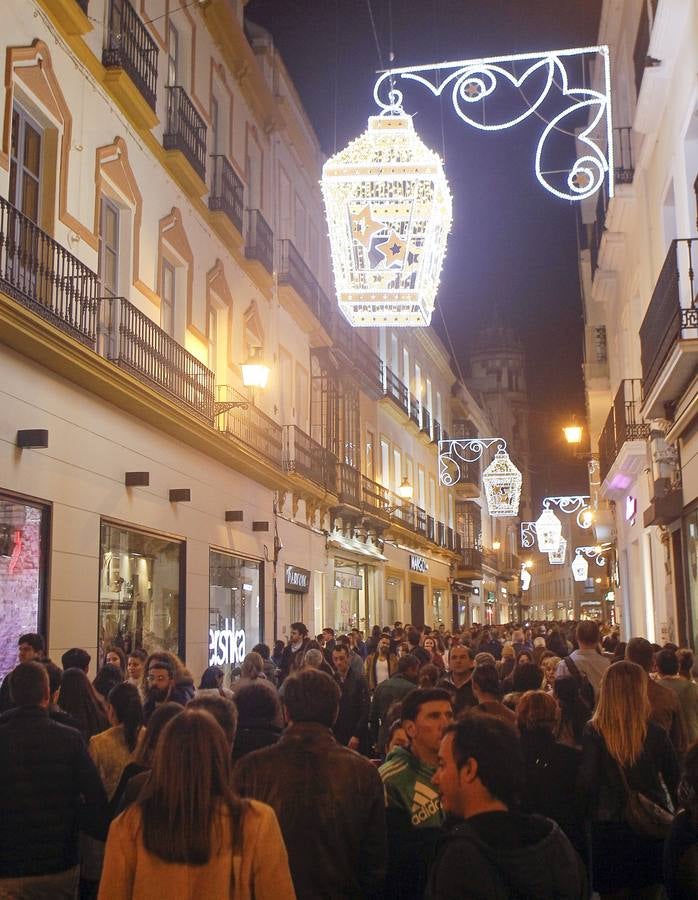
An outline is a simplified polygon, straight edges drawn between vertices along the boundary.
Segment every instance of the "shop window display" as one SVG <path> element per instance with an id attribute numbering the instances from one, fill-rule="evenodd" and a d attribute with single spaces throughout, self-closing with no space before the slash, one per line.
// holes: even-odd
<path id="1" fill-rule="evenodd" d="M 220 665 L 226 673 L 239 666 L 245 656 L 262 638 L 261 624 L 263 616 L 263 589 L 262 564 L 257 561 L 239 558 L 227 553 L 211 550 L 209 557 L 209 665 Z"/>

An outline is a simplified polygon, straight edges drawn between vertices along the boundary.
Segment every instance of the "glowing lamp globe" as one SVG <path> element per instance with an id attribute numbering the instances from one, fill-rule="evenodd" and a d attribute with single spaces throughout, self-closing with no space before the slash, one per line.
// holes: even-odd
<path id="1" fill-rule="evenodd" d="M 542 552 L 549 552 L 557 550 L 562 536 L 562 523 L 551 509 L 545 508 L 536 523 L 536 532 L 539 549 Z"/>
<path id="2" fill-rule="evenodd" d="M 503 449 L 499 449 L 496 453 L 493 460 L 483 472 L 482 476 L 489 513 L 494 517 L 518 516 L 518 512 L 522 483 L 522 476 L 519 470 L 513 465 L 507 452 Z"/>
<path id="3" fill-rule="evenodd" d="M 567 540 L 561 537 L 557 550 L 548 552 L 549 563 L 555 565 L 560 565 L 565 564 L 567 544 Z"/>
<path id="4" fill-rule="evenodd" d="M 522 591 L 528 591 L 530 588 L 532 577 L 531 573 L 527 569 L 523 569 L 520 576 L 521 583 L 521 587 Z"/>
<path id="5" fill-rule="evenodd" d="M 588 576 L 588 563 L 582 554 L 577 554 L 571 566 L 574 580 L 578 582 L 585 582 Z"/>
<path id="6" fill-rule="evenodd" d="M 391 110 L 389 114 L 370 117 L 367 130 L 325 163 L 321 182 L 328 227 L 338 305 L 353 326 L 428 326 L 431 319 L 451 222 L 452 202 L 441 159 L 423 143 L 416 133 L 411 118 L 401 110 Z"/>

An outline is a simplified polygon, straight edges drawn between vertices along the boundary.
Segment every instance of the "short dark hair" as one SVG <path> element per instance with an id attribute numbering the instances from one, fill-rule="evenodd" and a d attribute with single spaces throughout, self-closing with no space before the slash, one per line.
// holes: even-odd
<path id="1" fill-rule="evenodd" d="M 51 696 L 60 689 L 63 676 L 63 670 L 50 660 L 41 661 L 44 666 L 48 675 L 49 681 L 49 691 Z"/>
<path id="2" fill-rule="evenodd" d="M 127 656 L 128 659 L 134 658 L 139 660 L 141 663 L 145 663 L 147 659 L 147 654 L 145 650 L 139 648 L 137 649 L 133 649 Z"/>
<path id="3" fill-rule="evenodd" d="M 472 679 L 473 683 L 481 693 L 498 696 L 500 692 L 500 684 L 497 672 L 495 666 L 487 664 L 476 667 L 473 673 Z"/>
<path id="4" fill-rule="evenodd" d="M 405 654 L 398 659 L 397 670 L 398 674 L 403 674 L 406 672 L 419 669 L 421 664 L 419 659 L 414 654 Z"/>
<path id="5" fill-rule="evenodd" d="M 305 637 L 307 636 L 308 630 L 305 624 L 301 622 L 295 622 L 290 624 L 290 630 L 294 630 L 299 632 Z"/>
<path id="6" fill-rule="evenodd" d="M 679 661 L 676 652 L 670 649 L 664 649 L 656 655 L 656 664 L 658 672 L 662 675 L 669 676 L 677 675 L 679 670 Z"/>
<path id="7" fill-rule="evenodd" d="M 72 648 L 63 653 L 61 659 L 62 665 L 64 670 L 70 668 L 77 668 L 86 671 L 89 667 L 91 660 L 90 654 L 82 648 Z"/>
<path id="8" fill-rule="evenodd" d="M 634 637 L 628 641 L 626 648 L 625 659 L 640 665 L 647 673 L 651 670 L 654 653 L 651 642 L 641 637 Z"/>
<path id="9" fill-rule="evenodd" d="M 350 648 L 348 644 L 344 642 L 339 642 L 338 640 L 333 648 L 332 653 L 343 653 L 350 654 Z"/>
<path id="10" fill-rule="evenodd" d="M 269 646 L 264 643 L 258 643 L 252 648 L 252 652 L 256 652 L 261 656 L 264 661 L 270 660 L 270 650 Z"/>
<path id="11" fill-rule="evenodd" d="M 104 697 L 106 698 L 114 687 L 123 682 L 123 673 L 120 667 L 112 664 L 106 664 L 100 670 L 92 683 L 95 690 Z"/>
<path id="12" fill-rule="evenodd" d="M 238 719 L 238 711 L 234 702 L 223 696 L 210 694 L 195 697 L 188 702 L 186 706 L 187 710 L 194 709 L 204 710 L 212 715 L 215 720 L 221 727 L 229 744 L 233 745 L 237 729 Z"/>
<path id="13" fill-rule="evenodd" d="M 335 632 L 336 631 L 332 628 L 327 626 L 322 629 L 323 634 L 325 632 L 329 632 L 334 638 Z"/>
<path id="14" fill-rule="evenodd" d="M 19 707 L 37 707 L 44 701 L 49 690 L 49 677 L 44 665 L 35 661 L 30 661 L 18 665 L 11 673 L 10 689 L 13 701 Z"/>
<path id="15" fill-rule="evenodd" d="M 234 699 L 238 710 L 238 721 L 241 726 L 255 719 L 259 719 L 269 722 L 273 722 L 279 717 L 280 705 L 277 692 L 269 683 L 260 679 L 256 679 L 242 686 L 236 690 Z"/>
<path id="16" fill-rule="evenodd" d="M 406 634 L 407 642 L 412 646 L 418 646 L 420 639 L 420 635 L 418 631 L 414 628 L 409 628 Z"/>
<path id="17" fill-rule="evenodd" d="M 532 664 L 526 664 L 515 668 L 512 674 L 513 692 L 522 692 L 540 690 L 543 680 L 543 672 L 540 667 Z"/>
<path id="18" fill-rule="evenodd" d="M 598 623 L 593 620 L 582 620 L 577 626 L 576 633 L 577 643 L 582 642 L 588 644 L 595 644 L 599 642 L 600 633 Z"/>
<path id="19" fill-rule="evenodd" d="M 340 691 L 334 679 L 324 672 L 309 668 L 300 671 L 286 679 L 285 684 L 283 702 L 289 718 L 293 723 L 314 722 L 330 728 L 334 725 L 339 709 Z"/>
<path id="20" fill-rule="evenodd" d="M 26 633 L 19 636 L 17 644 L 19 645 L 24 644 L 29 644 L 35 652 L 43 654 L 45 651 L 45 642 L 43 636 L 37 633 Z"/>
<path id="21" fill-rule="evenodd" d="M 516 805 L 522 789 L 524 764 L 518 735 L 513 727 L 494 716 L 479 714 L 473 711 L 467 711 L 458 722 L 447 729 L 445 734 L 453 734 L 452 751 L 456 766 L 460 770 L 469 758 L 477 762 L 477 774 L 480 781 L 492 797 L 510 806 Z"/>
<path id="22" fill-rule="evenodd" d="M 157 668 L 166 670 L 172 679 L 175 675 L 174 666 L 170 660 L 165 657 L 158 654 L 157 656 L 151 656 L 148 661 L 146 667 L 146 675 L 151 669 L 155 669 Z"/>
<path id="23" fill-rule="evenodd" d="M 452 707 L 453 701 L 451 693 L 444 688 L 433 687 L 435 688 L 416 688 L 409 692 L 402 700 L 401 717 L 402 721 L 415 721 L 422 706 L 430 702 L 448 702 Z"/>

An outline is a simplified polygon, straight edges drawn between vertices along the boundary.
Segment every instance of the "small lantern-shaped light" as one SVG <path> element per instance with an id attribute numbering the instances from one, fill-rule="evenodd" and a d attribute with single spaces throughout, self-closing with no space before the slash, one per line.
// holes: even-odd
<path id="1" fill-rule="evenodd" d="M 402 499 L 407 500 L 411 500 L 413 496 L 413 487 L 409 480 L 408 476 L 404 476 L 400 484 L 397 489 L 398 496 Z"/>
<path id="2" fill-rule="evenodd" d="M 422 142 L 415 132 L 411 118 L 399 109 L 384 115 L 370 117 L 367 131 L 329 159 L 323 167 L 322 186 L 328 225 L 338 303 L 345 316 L 354 326 L 425 326 L 430 324 L 451 222 L 452 202 L 441 159 Z"/>
<path id="3" fill-rule="evenodd" d="M 549 552 L 557 550 L 562 536 L 562 524 L 551 508 L 545 508 L 536 523 L 536 531 L 539 549 L 542 552 Z"/>
<path id="4" fill-rule="evenodd" d="M 560 565 L 565 564 L 567 544 L 567 540 L 561 537 L 557 550 L 548 552 L 549 563 L 555 565 Z"/>
<path id="5" fill-rule="evenodd" d="M 484 484 L 489 514 L 494 517 L 517 516 L 522 484 L 522 476 L 518 469 L 512 463 L 506 450 L 499 449 L 490 465 L 482 472 L 482 480 Z"/>
<path id="6" fill-rule="evenodd" d="M 241 365 L 243 380 L 243 384 L 247 387 L 252 387 L 265 388 L 267 383 L 270 372 L 270 368 L 263 358 L 261 348 L 256 347 L 251 350 L 247 360 Z"/>
<path id="7" fill-rule="evenodd" d="M 523 568 L 520 575 L 521 587 L 522 591 L 528 591 L 530 588 L 532 577 L 531 573 L 525 568 Z"/>
<path id="8" fill-rule="evenodd" d="M 580 582 L 586 581 L 588 574 L 588 562 L 581 553 L 577 553 L 571 567 L 573 575 L 575 581 Z"/>

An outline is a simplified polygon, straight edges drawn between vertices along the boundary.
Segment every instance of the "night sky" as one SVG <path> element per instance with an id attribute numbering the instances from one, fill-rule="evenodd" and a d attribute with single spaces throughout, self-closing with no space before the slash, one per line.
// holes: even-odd
<path id="1" fill-rule="evenodd" d="M 443 335 L 440 307 L 462 368 L 467 371 L 468 350 L 480 324 L 497 309 L 500 316 L 518 330 L 526 346 L 531 413 L 534 495 L 588 492 L 584 462 L 574 461 L 562 438 L 561 427 L 572 414 L 584 417 L 582 365 L 583 322 L 578 274 L 575 207 L 543 190 L 534 173 L 535 146 L 544 124 L 534 116 L 510 130 L 485 134 L 461 123 L 447 97 L 441 102 L 419 86 L 405 89 L 404 105 L 424 142 L 443 156 L 454 201 L 454 219 L 433 323 Z M 601 0 L 370 0 L 384 66 L 388 68 L 391 45 L 394 53 L 394 67 L 596 44 Z M 249 0 L 247 16 L 270 30 L 289 70 L 325 152 L 331 154 L 366 129 L 367 116 L 377 112 L 372 90 L 380 64 L 366 0 Z M 564 164 L 569 144 L 554 144 L 552 166 Z M 504 97 L 499 112 L 509 103 L 521 103 L 521 97 Z M 563 108 L 559 106 L 540 110 L 551 116 Z M 529 97 L 536 93 L 531 82 Z M 494 104 L 487 113 L 497 114 Z"/>

